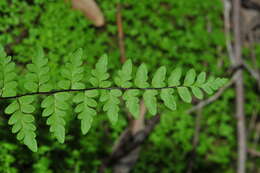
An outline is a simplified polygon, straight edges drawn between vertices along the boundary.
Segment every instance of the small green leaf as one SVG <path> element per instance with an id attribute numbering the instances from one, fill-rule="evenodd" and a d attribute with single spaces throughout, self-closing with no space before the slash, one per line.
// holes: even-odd
<path id="1" fill-rule="evenodd" d="M 16 100 L 14 101 L 10 104 L 9 103 L 8 107 L 5 108 L 5 113 L 8 114 L 12 114 L 19 109 L 19 105 L 17 101 Z"/>
<path id="2" fill-rule="evenodd" d="M 72 83 L 68 80 L 63 80 L 58 82 L 58 86 L 63 89 L 69 89 L 71 84 Z"/>
<path id="3" fill-rule="evenodd" d="M 56 127 L 52 126 L 53 128 L 54 136 L 57 138 L 58 142 L 63 143 L 64 143 L 65 139 L 65 130 L 64 126 L 60 125 L 59 125 L 54 126 Z"/>
<path id="4" fill-rule="evenodd" d="M 176 103 L 173 95 L 174 89 L 170 88 L 171 89 L 165 89 L 161 90 L 161 92 L 160 96 L 164 103 L 166 107 L 174 111 L 175 109 L 176 111 Z"/>
<path id="5" fill-rule="evenodd" d="M 55 99 L 59 100 L 64 102 L 69 99 L 70 95 L 69 93 L 65 92 L 61 92 L 59 93 L 58 93 L 54 95 L 55 97 Z"/>
<path id="6" fill-rule="evenodd" d="M 54 104 L 54 97 L 52 96 L 48 96 L 42 101 L 41 106 L 42 108 L 46 108 Z"/>
<path id="7" fill-rule="evenodd" d="M 24 143 L 27 147 L 28 145 L 28 148 L 34 152 L 37 152 L 38 149 L 37 144 L 37 140 L 36 142 L 35 137 L 30 135 L 31 136 L 25 136 L 24 141 Z"/>
<path id="8" fill-rule="evenodd" d="M 206 79 L 206 73 L 205 72 L 201 72 L 198 76 L 196 81 L 196 85 L 200 86 L 201 85 L 204 83 L 205 83 Z"/>
<path id="9" fill-rule="evenodd" d="M 203 93 L 200 89 L 200 88 L 193 86 L 191 87 L 192 91 L 192 92 L 196 98 L 201 99 L 203 99 Z"/>
<path id="10" fill-rule="evenodd" d="M 150 114 L 155 115 L 157 112 L 157 101 L 156 96 L 158 93 L 157 91 L 153 90 L 146 90 L 143 95 L 145 105 L 147 108 Z"/>
<path id="11" fill-rule="evenodd" d="M 20 122 L 21 116 L 22 116 L 20 111 L 19 111 L 15 112 L 15 113 L 11 115 L 10 119 L 8 120 L 8 124 L 11 125 L 16 124 L 19 120 Z"/>
<path id="12" fill-rule="evenodd" d="M 34 96 L 22 96 L 24 97 L 20 97 L 19 100 L 21 104 L 29 104 L 33 103 L 34 99 Z"/>
<path id="13" fill-rule="evenodd" d="M 103 107 L 103 110 L 107 112 L 108 116 L 109 119 L 112 124 L 115 124 L 117 122 L 118 118 L 118 114 L 119 110 L 120 110 L 118 104 L 119 106 L 120 101 L 118 97 L 122 95 L 122 92 L 119 90 L 112 90 L 108 92 L 106 92 L 105 96 L 100 96 L 103 97 L 102 99 L 100 98 L 103 103 L 105 100 L 105 103 Z"/>
<path id="14" fill-rule="evenodd" d="M 54 106 L 51 106 L 47 107 L 43 110 L 42 115 L 43 117 L 47 117 L 54 113 Z"/>
<path id="15" fill-rule="evenodd" d="M 136 77 L 135 76 L 135 81 L 134 81 L 136 86 L 140 88 L 146 88 L 150 85 L 147 83 L 148 77 L 148 73 L 147 68 L 145 64 L 141 64 L 137 70 Z"/>
<path id="16" fill-rule="evenodd" d="M 137 97 L 139 94 L 139 90 L 128 90 L 124 93 L 123 98 L 126 102 L 126 106 L 129 110 L 129 112 L 135 117 L 133 118 L 138 118 L 140 110 L 139 105 L 139 98 Z"/>
<path id="17" fill-rule="evenodd" d="M 206 92 L 206 93 L 210 95 L 213 94 L 213 90 L 210 88 L 208 84 L 205 84 L 200 87 Z"/>
<path id="18" fill-rule="evenodd" d="M 128 59 L 124 64 L 122 68 L 122 70 L 123 76 L 131 79 L 132 69 L 132 63 L 131 59 Z"/>
<path id="19" fill-rule="evenodd" d="M 30 105 L 23 105 L 22 103 L 21 107 L 21 111 L 24 113 L 33 113 L 35 109 L 34 106 Z"/>
<path id="20" fill-rule="evenodd" d="M 156 71 L 154 76 L 152 80 L 152 86 L 156 88 L 166 87 L 165 86 L 165 81 L 164 83 L 166 72 L 166 67 L 163 66 L 161 67 Z"/>
<path id="21" fill-rule="evenodd" d="M 83 134 L 83 135 L 87 134 L 87 133 L 91 127 L 92 121 L 93 121 L 93 117 L 91 117 L 97 113 L 92 109 L 91 109 L 87 111 L 82 113 L 79 115 L 79 119 L 81 119 L 81 130 Z M 89 111 L 92 110 L 94 111 Z"/>
<path id="22" fill-rule="evenodd" d="M 108 58 L 106 54 L 105 54 L 103 55 L 102 55 L 100 59 L 98 61 L 96 65 L 97 75 L 98 76 L 102 78 L 101 76 L 105 75 L 103 74 L 106 73 L 107 70 Z"/>
<path id="23" fill-rule="evenodd" d="M 186 74 L 184 81 L 184 86 L 191 86 L 194 82 L 196 77 L 196 73 L 194 69 L 190 69 Z"/>
<path id="24" fill-rule="evenodd" d="M 96 64 L 95 69 L 91 71 L 92 77 L 90 78 L 90 82 L 93 86 L 98 87 L 108 87 L 112 84 L 108 81 L 105 81 L 109 78 L 109 74 L 107 72 L 107 65 L 108 61 L 107 59 L 107 55 L 103 55 L 98 61 Z"/>
<path id="25" fill-rule="evenodd" d="M 192 99 L 190 92 L 187 87 L 178 87 L 177 90 L 181 98 L 184 102 L 191 103 Z"/>
<path id="26" fill-rule="evenodd" d="M 132 79 L 131 73 L 132 75 L 132 62 L 129 58 L 129 60 L 127 60 L 124 64 L 122 68 L 122 70 L 119 70 L 116 77 L 115 76 L 115 81 L 116 85 L 121 86 L 119 87 L 127 88 L 132 86 L 132 83 L 128 81 Z"/>
<path id="27" fill-rule="evenodd" d="M 180 68 L 176 68 L 173 72 L 172 70 L 172 74 L 171 72 L 169 79 L 168 77 L 168 86 L 179 86 L 180 84 L 180 80 L 182 73 L 182 69 Z"/>

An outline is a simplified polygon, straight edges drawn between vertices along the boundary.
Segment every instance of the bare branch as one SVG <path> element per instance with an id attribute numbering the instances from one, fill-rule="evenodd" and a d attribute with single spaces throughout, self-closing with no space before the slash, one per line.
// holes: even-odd
<path id="1" fill-rule="evenodd" d="M 254 149 L 248 148 L 247 150 L 249 154 L 250 154 L 254 157 L 260 157 L 260 151 L 258 151 Z"/>
<path id="2" fill-rule="evenodd" d="M 244 95 L 243 76 L 242 72 L 243 73 L 242 69 L 238 69 L 237 74 L 238 72 L 238 77 L 236 81 L 235 80 L 236 92 L 236 112 L 237 124 L 238 146 L 238 152 L 237 169 L 237 173 L 245 173 L 246 171 L 246 166 L 245 168 L 247 157 L 247 142 L 245 122 L 244 103 Z M 243 63 L 241 55 L 241 33 L 240 29 L 241 25 L 240 23 L 241 19 L 240 13 L 241 5 L 241 1 L 239 0 L 233 0 L 233 11 L 232 18 L 233 16 L 234 44 L 234 53 L 235 61 L 233 64 L 234 66 L 238 66 L 242 64 Z"/>
<path id="3" fill-rule="evenodd" d="M 243 65 L 245 68 L 249 73 L 256 81 L 257 83 L 258 89 L 260 89 L 260 76 L 259 72 L 250 67 L 247 63 L 243 62 Z"/>

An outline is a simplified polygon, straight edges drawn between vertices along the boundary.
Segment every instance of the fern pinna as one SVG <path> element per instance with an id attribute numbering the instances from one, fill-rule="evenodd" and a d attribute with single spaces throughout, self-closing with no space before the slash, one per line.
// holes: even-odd
<path id="1" fill-rule="evenodd" d="M 81 48 L 69 55 L 69 61 L 64 67 L 60 69 L 61 79 L 55 81 L 58 85 L 58 89 L 54 89 L 50 81 L 50 69 L 48 66 L 48 60 L 44 55 L 43 50 L 39 48 L 37 56 L 32 57 L 32 63 L 27 65 L 27 72 L 23 86 L 18 86 L 15 63 L 11 61 L 11 57 L 6 55 L 2 47 L 0 47 L 0 100 L 8 99 L 12 101 L 5 109 L 5 113 L 11 115 L 8 122 L 12 127 L 12 133 L 17 133 L 17 139 L 22 141 L 28 148 L 35 152 L 37 151 L 36 130 L 35 119 L 33 114 L 36 110 L 36 104 L 41 102 L 42 116 L 47 119 L 47 123 L 50 127 L 50 131 L 59 142 L 63 143 L 65 139 L 65 119 L 71 106 L 71 99 L 75 105 L 74 111 L 81 122 L 81 129 L 83 134 L 87 133 L 91 127 L 94 118 L 97 113 L 97 106 L 100 105 L 107 115 L 111 123 L 116 123 L 118 119 L 120 97 L 124 100 L 127 108 L 134 118 L 137 118 L 139 114 L 139 106 L 140 98 L 142 97 L 149 113 L 153 115 L 157 114 L 157 103 L 160 99 L 166 107 L 172 110 L 176 109 L 176 100 L 175 96 L 179 95 L 184 102 L 190 103 L 192 100 L 192 94 L 199 99 L 203 99 L 204 92 L 211 94 L 225 84 L 228 79 L 211 77 L 207 79 L 204 71 L 196 75 L 195 69 L 190 69 L 184 76 L 181 68 L 176 68 L 167 77 L 167 72 L 166 67 L 162 66 L 155 72 L 149 84 L 148 71 L 146 65 L 142 64 L 137 68 L 135 76 L 133 73 L 133 65 L 131 60 L 126 61 L 123 65 L 121 69 L 117 71 L 116 76 L 112 78 L 107 71 L 108 59 L 106 55 L 103 55 L 96 64 L 87 83 L 84 74 L 83 52 Z M 18 93 L 22 91 L 28 92 Z"/>

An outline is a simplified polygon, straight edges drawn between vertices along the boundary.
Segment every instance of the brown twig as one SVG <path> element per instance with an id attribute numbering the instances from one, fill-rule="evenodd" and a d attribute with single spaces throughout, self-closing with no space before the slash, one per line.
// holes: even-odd
<path id="1" fill-rule="evenodd" d="M 243 61 L 243 65 L 245 68 L 254 79 L 256 80 L 259 91 L 260 89 L 260 75 L 258 71 L 253 69 L 254 68 L 252 68 L 247 64 L 244 62 Z"/>
<path id="2" fill-rule="evenodd" d="M 126 133 L 128 135 L 124 135 L 124 138 L 122 138 L 121 142 L 118 147 L 118 150 L 114 152 L 108 157 L 105 160 L 100 168 L 99 172 L 102 173 L 106 170 L 105 169 L 108 165 L 111 166 L 112 166 L 117 163 L 117 161 L 125 156 L 138 147 L 142 144 L 143 144 L 156 125 L 160 120 L 160 115 L 156 115 L 148 121 L 146 126 L 144 130 L 140 131 L 134 135 L 133 136 L 129 129 Z"/>
<path id="3" fill-rule="evenodd" d="M 254 157 L 260 157 L 260 151 L 254 150 L 256 149 L 248 148 L 247 150 L 249 154 L 253 156 Z"/>
<path id="4" fill-rule="evenodd" d="M 117 11 L 116 16 L 117 20 L 115 21 L 117 21 L 118 35 L 118 41 L 120 53 L 120 59 L 121 63 L 124 63 L 126 60 L 125 52 L 124 39 L 124 35 L 122 23 L 121 7 L 121 5 L 119 2 L 117 5 Z"/>

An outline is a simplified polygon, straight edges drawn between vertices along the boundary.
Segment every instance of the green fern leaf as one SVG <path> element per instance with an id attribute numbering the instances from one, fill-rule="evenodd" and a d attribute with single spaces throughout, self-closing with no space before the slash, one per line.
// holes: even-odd
<path id="1" fill-rule="evenodd" d="M 200 90 L 201 89 L 195 86 L 192 86 L 191 88 L 192 92 L 196 98 L 201 99 L 203 99 L 203 92 Z"/>
<path id="2" fill-rule="evenodd" d="M 48 59 L 44 57 L 44 54 L 42 48 L 38 48 L 36 56 L 32 58 L 32 64 L 28 64 L 27 67 L 29 73 L 26 75 L 25 80 L 24 88 L 31 92 L 36 92 L 38 91 L 43 92 L 50 91 L 52 88 L 50 84 L 48 82 L 50 78 L 49 73 L 49 67 L 47 66 L 48 60 Z"/>
<path id="3" fill-rule="evenodd" d="M 5 109 L 5 113 L 8 114 L 12 114 L 18 110 L 19 109 L 19 105 L 17 101 L 13 101 L 12 103 L 8 105 Z"/>
<path id="4" fill-rule="evenodd" d="M 124 64 L 122 68 L 122 70 L 119 70 L 116 77 L 115 76 L 115 81 L 116 85 L 124 88 L 127 88 L 132 86 L 132 84 L 133 83 L 129 82 L 132 78 L 132 62 L 129 58 L 129 60 L 127 60 Z"/>
<path id="5" fill-rule="evenodd" d="M 107 72 L 107 64 L 108 62 L 107 55 L 103 55 L 98 61 L 96 65 L 94 70 L 91 71 L 92 77 L 90 78 L 90 82 L 93 86 L 98 87 L 109 87 L 111 84 L 112 83 L 106 80 L 109 78 L 109 74 Z"/>
<path id="6" fill-rule="evenodd" d="M 227 81 L 227 79 L 223 78 L 218 78 L 220 77 L 217 78 L 209 83 L 210 86 L 214 91 L 218 89 L 224 85 Z"/>
<path id="7" fill-rule="evenodd" d="M 81 120 L 81 130 L 84 135 L 87 134 L 87 133 L 91 127 L 91 126 L 93 119 L 93 118 L 96 114 L 97 113 L 95 109 L 92 108 L 95 108 L 97 106 L 97 102 L 93 99 L 94 97 L 98 96 L 98 92 L 96 90 L 92 90 L 90 91 L 86 91 L 83 93 L 79 93 L 74 97 L 73 101 L 78 104 L 75 109 L 75 113 L 76 111 L 78 114 L 78 119 Z"/>
<path id="8" fill-rule="evenodd" d="M 34 124 L 34 118 L 32 114 L 35 108 L 31 105 L 34 100 L 34 96 L 25 96 L 13 101 L 5 110 L 6 113 L 11 114 L 12 114 L 8 122 L 9 125 L 13 125 L 12 129 L 12 133 L 18 133 L 17 138 L 18 140 L 22 140 L 25 145 L 31 150 L 34 152 L 38 151 L 37 150 L 37 145 L 36 136 L 35 132 L 36 128 Z"/>
<path id="9" fill-rule="evenodd" d="M 184 86 L 191 86 L 194 82 L 196 77 L 196 73 L 194 69 L 190 69 L 186 74 L 184 81 Z"/>
<path id="10" fill-rule="evenodd" d="M 184 102 L 191 103 L 192 99 L 189 89 L 186 87 L 178 87 L 177 90 L 180 97 Z"/>
<path id="11" fill-rule="evenodd" d="M 109 119 L 112 124 L 115 124 L 117 122 L 118 118 L 119 106 L 118 106 L 120 102 L 119 98 L 122 94 L 123 93 L 119 90 L 111 90 L 108 92 L 103 92 L 107 94 L 103 94 L 102 98 L 100 98 L 101 101 L 105 103 L 103 107 L 103 110 L 107 112 L 108 116 Z"/>
<path id="12" fill-rule="evenodd" d="M 182 69 L 180 68 L 176 68 L 176 69 L 171 72 L 173 73 L 171 73 L 169 78 L 168 79 L 168 86 L 178 86 L 182 83 L 180 83 L 180 79 L 182 74 Z"/>
<path id="13" fill-rule="evenodd" d="M 44 99 L 41 105 L 44 109 L 42 116 L 47 117 L 48 117 L 47 121 L 47 125 L 50 125 L 50 133 L 51 131 L 60 143 L 64 143 L 65 137 L 65 122 L 64 118 L 66 115 L 66 111 L 69 107 L 69 106 L 66 101 L 71 96 L 67 93 L 56 93 L 56 94 L 48 96 Z"/>
<path id="14" fill-rule="evenodd" d="M 58 84 L 59 87 L 63 89 L 81 89 L 85 88 L 85 85 L 80 81 L 83 79 L 84 75 L 84 69 L 82 66 L 83 62 L 82 58 L 83 54 L 83 50 L 82 49 L 78 49 L 69 56 L 69 61 L 61 71 L 61 74 L 64 79 L 65 80 L 61 80 Z"/>
<path id="15" fill-rule="evenodd" d="M 153 90 L 146 90 L 143 95 L 144 101 L 144 103 L 148 110 L 150 114 L 155 115 L 157 112 L 157 101 L 156 96 L 158 93 L 157 91 Z"/>
<path id="16" fill-rule="evenodd" d="M 213 94 L 212 83 L 213 83 L 215 78 L 213 77 L 211 77 L 207 80 L 208 81 L 200 86 L 206 93 L 210 95 Z"/>
<path id="17" fill-rule="evenodd" d="M 141 64 L 137 70 L 136 77 L 135 76 L 135 81 L 134 81 L 136 86 L 140 88 L 145 88 L 149 87 L 149 84 L 147 83 L 148 77 L 148 72 L 147 68 L 145 64 Z"/>
<path id="18" fill-rule="evenodd" d="M 160 96 L 163 101 L 165 106 L 170 109 L 172 110 L 176 110 L 176 103 L 173 95 L 174 91 L 174 89 L 170 88 L 169 89 L 165 89 L 161 90 Z"/>
<path id="19" fill-rule="evenodd" d="M 140 93 L 139 90 L 128 90 L 124 93 L 123 98 L 126 102 L 126 106 L 129 110 L 129 112 L 135 117 L 133 118 L 138 118 L 140 110 L 139 105 L 139 98 L 137 97 L 139 94 Z"/>
<path id="20" fill-rule="evenodd" d="M 166 87 L 164 86 L 166 85 L 164 81 L 165 79 L 166 71 L 166 67 L 163 66 L 161 67 L 156 71 L 154 76 L 152 80 L 152 86 L 156 88 Z"/>
<path id="21" fill-rule="evenodd" d="M 197 77 L 197 78 L 195 85 L 197 86 L 201 86 L 204 82 L 205 84 L 206 78 L 206 73 L 205 72 L 201 72 Z"/>
<path id="22" fill-rule="evenodd" d="M 3 97 L 14 96 L 16 95 L 16 91 L 17 83 L 15 80 L 16 78 L 15 67 L 15 63 L 11 62 L 11 57 L 7 57 L 2 46 L 0 46 L 0 95 Z"/>

